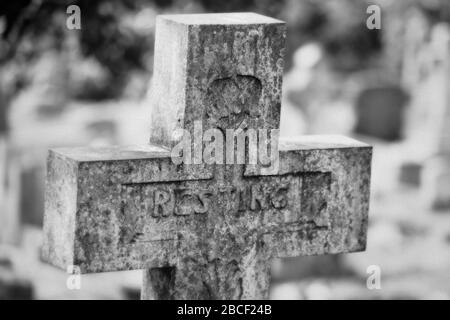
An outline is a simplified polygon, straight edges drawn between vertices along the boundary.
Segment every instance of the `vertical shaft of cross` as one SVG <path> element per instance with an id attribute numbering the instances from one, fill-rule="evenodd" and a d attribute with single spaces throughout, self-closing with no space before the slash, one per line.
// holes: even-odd
<path id="1" fill-rule="evenodd" d="M 264 299 L 268 298 L 270 280 L 270 251 L 259 232 L 249 233 L 236 231 L 238 216 L 245 213 L 238 207 L 244 205 L 242 201 L 249 203 L 248 198 L 249 194 L 243 195 L 238 192 L 239 188 L 233 187 L 243 185 L 244 165 L 231 165 L 229 166 L 217 166 L 214 175 L 215 186 L 211 191 L 216 194 L 221 194 L 231 200 L 222 206 L 218 206 L 215 212 L 209 212 L 208 216 L 216 218 L 205 225 L 198 224 L 198 232 L 189 233 L 181 231 L 179 235 L 179 240 L 183 239 L 188 245 L 181 253 L 174 265 L 164 267 L 145 269 L 143 273 L 142 299 L 170 300 L 175 299 L 226 299 Z"/>
<path id="2" fill-rule="evenodd" d="M 192 299 L 201 300 L 218 299 L 222 300 L 251 299 L 268 299 L 270 280 L 270 267 L 269 258 L 259 252 L 254 251 L 249 253 L 241 259 L 215 259 L 201 263 L 194 260 L 185 260 L 175 267 L 168 267 L 147 269 L 143 271 L 143 283 L 141 295 L 141 299 L 148 300 L 171 300 L 175 299 L 179 300 Z"/>
<path id="3" fill-rule="evenodd" d="M 284 22 L 250 13 L 236 14 L 162 16 L 158 18 L 156 40 L 151 134 L 150 141 L 155 144 L 170 147 L 177 143 L 175 130 L 182 128 L 193 134 L 199 121 L 205 130 L 212 128 L 224 131 L 228 129 L 278 129 L 281 103 L 281 82 L 283 67 L 284 45 L 286 33 Z M 175 266 L 145 270 L 142 299 L 218 299 L 267 298 L 269 282 L 269 266 L 263 258 L 269 259 L 262 248 L 257 247 L 263 242 L 255 240 L 249 252 L 241 253 L 244 243 L 230 249 L 219 241 L 233 243 L 238 235 L 233 234 L 234 230 L 229 230 L 229 239 L 217 236 L 214 229 L 201 241 L 211 241 L 211 247 L 202 251 L 193 250 L 192 257 L 187 256 L 181 257 Z M 242 166 L 216 166 L 215 179 L 225 189 L 240 179 L 244 170 Z M 219 219 L 229 214 L 224 206 Z M 192 235 L 194 242 L 199 240 L 196 235 Z M 236 254 L 232 252 L 219 252 L 236 250 Z"/>
<path id="4" fill-rule="evenodd" d="M 175 275 L 176 269 L 173 267 L 164 267 L 158 268 L 147 269 L 143 271 L 143 281 L 141 291 L 141 300 L 170 300 L 174 298 L 175 292 L 174 293 L 175 285 Z"/>

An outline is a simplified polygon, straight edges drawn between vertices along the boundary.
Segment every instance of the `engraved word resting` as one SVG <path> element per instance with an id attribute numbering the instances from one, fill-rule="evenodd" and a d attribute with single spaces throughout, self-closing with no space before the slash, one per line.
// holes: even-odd
<path id="1" fill-rule="evenodd" d="M 154 218 L 161 218 L 173 216 L 185 216 L 195 214 L 206 214 L 212 209 L 212 203 L 226 202 L 229 214 L 247 211 L 257 211 L 275 209 L 281 210 L 288 207 L 288 201 L 295 202 L 301 206 L 301 195 L 306 192 L 307 188 L 302 188 L 305 179 L 298 175 L 291 175 L 290 179 L 268 178 L 258 179 L 253 178 L 251 184 L 239 186 L 217 185 L 218 186 L 209 185 L 207 189 L 203 189 L 196 186 L 191 187 L 187 185 L 181 188 L 176 184 L 158 185 L 154 183 L 128 183 L 122 185 L 122 214 L 139 212 Z M 321 177 L 324 190 L 329 188 L 330 175 L 326 173 L 317 173 L 313 175 Z M 296 196 L 299 187 L 302 191 Z"/>

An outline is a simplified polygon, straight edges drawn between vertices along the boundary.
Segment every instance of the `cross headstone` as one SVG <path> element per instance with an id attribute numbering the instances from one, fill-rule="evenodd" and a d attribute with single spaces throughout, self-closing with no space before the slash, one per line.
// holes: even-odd
<path id="1" fill-rule="evenodd" d="M 258 166 L 242 164 L 173 164 L 170 149 L 180 138 L 172 133 L 177 129 L 195 130 L 194 121 L 202 121 L 205 128 L 277 129 L 279 125 L 281 89 L 286 28 L 282 21 L 252 13 L 228 13 L 223 14 L 167 15 L 157 17 L 151 145 L 145 146 L 97 148 L 56 149 L 49 151 L 44 224 L 45 238 L 43 256 L 51 264 L 66 269 L 68 265 L 77 265 L 82 273 L 139 269 L 145 269 L 142 293 L 143 299 L 235 299 L 268 298 L 271 258 L 351 252 L 365 250 L 368 215 L 371 147 L 345 137 L 325 136 L 298 137 L 279 141 L 279 165 L 272 171 Z"/>

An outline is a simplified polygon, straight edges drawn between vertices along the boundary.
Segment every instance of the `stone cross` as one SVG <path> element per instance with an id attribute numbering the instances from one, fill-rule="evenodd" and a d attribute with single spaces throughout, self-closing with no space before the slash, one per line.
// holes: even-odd
<path id="1" fill-rule="evenodd" d="M 150 145 L 127 147 L 54 149 L 49 151 L 44 228 L 45 236 L 43 256 L 51 264 L 66 269 L 68 265 L 77 265 L 82 273 L 144 269 L 142 299 L 260 299 L 268 297 L 271 258 L 330 254 L 365 250 L 368 217 L 371 147 L 347 138 L 331 136 L 298 137 L 279 141 L 279 163 L 275 171 L 244 164 L 173 164 L 170 149 L 180 139 L 174 133 L 176 129 L 194 130 L 194 121 L 201 121 L 205 128 L 277 129 L 279 125 L 284 48 L 286 29 L 282 21 L 251 13 L 229 13 L 223 14 L 166 15 L 157 17 L 155 54 L 153 112 Z"/>

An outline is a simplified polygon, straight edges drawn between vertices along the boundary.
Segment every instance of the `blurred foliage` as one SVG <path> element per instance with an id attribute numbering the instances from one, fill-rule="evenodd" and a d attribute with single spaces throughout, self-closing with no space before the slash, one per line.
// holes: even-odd
<path id="1" fill-rule="evenodd" d="M 418 0 L 417 3 L 418 8 L 419 8 L 428 15 L 429 18 L 436 22 L 443 21 L 450 22 L 450 1 L 446 0 Z"/>
<path id="2" fill-rule="evenodd" d="M 319 35 L 319 40 L 323 45 L 326 53 L 331 57 L 331 61 L 333 65 L 337 70 L 346 71 L 356 71 L 370 66 L 371 58 L 376 54 L 380 52 L 382 48 L 381 35 L 381 30 L 371 30 L 366 27 L 366 20 L 368 16 L 366 10 L 369 2 L 363 1 L 341 0 L 327 1 L 324 6 L 326 13 L 327 20 L 322 32 Z"/>
<path id="3" fill-rule="evenodd" d="M 95 0 L 88 0 L 68 1 L 64 0 L 42 1 L 19 0 L 12 2 L 1 2 L 0 7 L 0 17 L 3 21 L 2 35 L 0 50 L 0 61 L 2 65 L 10 63 L 32 64 L 42 55 L 51 50 L 63 51 L 72 50 L 79 50 L 82 59 L 88 59 L 96 61 L 101 66 L 99 70 L 107 73 L 99 75 L 100 81 L 107 77 L 107 85 L 80 85 L 80 87 L 92 91 L 86 94 L 86 90 L 77 90 L 80 95 L 85 94 L 88 98 L 101 99 L 111 98 L 120 96 L 132 73 L 142 71 L 151 71 L 151 65 L 148 60 L 148 55 L 153 48 L 152 30 L 147 31 L 136 28 L 130 21 L 131 17 L 144 8 L 150 1 L 139 1 L 123 0 L 117 1 Z M 71 4 L 80 5 L 82 30 L 67 30 L 66 25 L 66 7 Z M 23 88 L 17 83 L 25 83 L 27 79 L 16 79 L 15 89 Z M 70 63 L 82 63 L 72 52 Z M 160 1 L 154 1 L 156 5 L 166 5 Z M 74 36 L 77 43 L 73 45 Z"/>
<path id="4" fill-rule="evenodd" d="M 368 30 L 365 26 L 367 6 L 374 2 L 367 0 L 283 0 L 277 1 L 267 0 L 116 0 L 16 0 L 0 2 L 0 69 L 6 68 L 14 74 L 12 84 L 5 90 L 14 94 L 31 83 L 24 70 L 51 49 L 69 54 L 68 64 L 75 84 L 69 86 L 74 97 L 97 100 L 120 97 L 129 91 L 129 84 L 149 77 L 152 71 L 152 65 L 154 26 L 154 15 L 166 12 L 217 12 L 252 11 L 286 20 L 288 26 L 288 52 L 286 62 L 286 70 L 290 67 L 292 54 L 301 45 L 309 41 L 321 42 L 332 65 L 337 71 L 350 72 L 366 67 L 370 62 L 382 49 L 381 33 L 376 30 Z M 413 4 L 421 8 L 434 19 L 449 19 L 449 0 L 397 0 L 409 6 Z M 75 31 L 66 29 L 66 7 L 72 4 L 80 6 L 82 30 Z"/>

